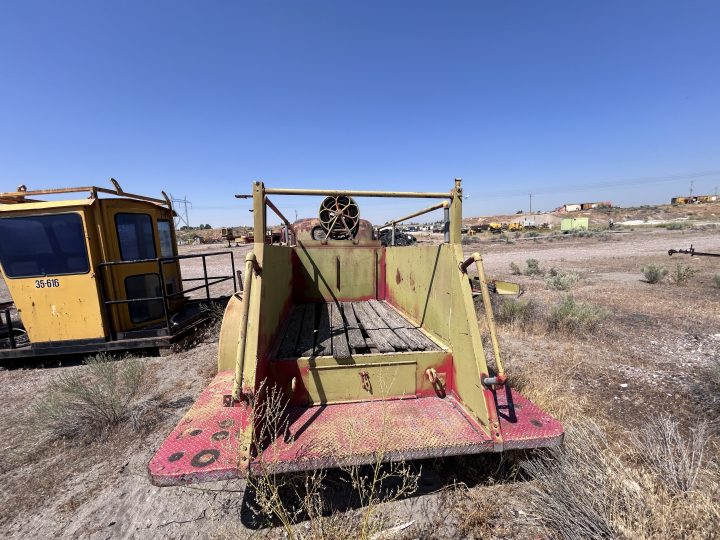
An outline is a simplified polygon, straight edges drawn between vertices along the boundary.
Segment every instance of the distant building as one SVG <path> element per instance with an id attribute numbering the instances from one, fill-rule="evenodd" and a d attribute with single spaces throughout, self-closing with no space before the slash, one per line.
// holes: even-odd
<path id="1" fill-rule="evenodd" d="M 561 213 L 574 212 L 582 210 L 588 210 L 596 208 L 607 207 L 612 207 L 612 203 L 609 201 L 604 201 L 602 202 L 589 202 L 577 204 L 566 204 L 556 209 L 555 208 L 555 212 Z"/>
<path id="2" fill-rule="evenodd" d="M 720 198 L 715 195 L 699 195 L 690 197 L 689 196 L 675 197 L 671 199 L 671 204 L 693 204 L 702 203 L 717 202 Z"/>

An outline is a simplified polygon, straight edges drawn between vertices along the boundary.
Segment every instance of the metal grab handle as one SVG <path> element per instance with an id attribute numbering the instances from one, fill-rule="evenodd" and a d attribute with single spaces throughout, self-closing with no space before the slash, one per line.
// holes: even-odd
<path id="1" fill-rule="evenodd" d="M 236 359 L 236 364 L 235 375 L 233 384 L 232 399 L 235 401 L 239 401 L 242 394 L 246 344 L 248 316 L 251 299 L 251 289 L 253 272 L 259 274 L 261 269 L 257 262 L 255 254 L 252 251 L 245 256 L 245 273 L 243 283 L 243 297 L 239 332 Z"/>
<path id="2" fill-rule="evenodd" d="M 485 313 L 489 329 L 497 371 L 498 384 L 502 384 L 505 379 L 505 370 L 501 359 L 499 345 L 492 307 L 490 299 L 490 295 L 485 274 L 481 255 L 477 251 L 459 265 L 460 272 L 467 274 L 467 268 L 474 262 L 477 268 L 483 302 L 485 309 Z"/>

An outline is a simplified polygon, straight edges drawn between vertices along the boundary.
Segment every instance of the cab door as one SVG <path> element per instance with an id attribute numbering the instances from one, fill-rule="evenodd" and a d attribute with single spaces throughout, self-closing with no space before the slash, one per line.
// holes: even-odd
<path id="1" fill-rule="evenodd" d="M 170 211 L 149 203 L 109 199 L 104 201 L 105 241 L 109 260 L 114 263 L 107 266 L 104 276 L 108 277 L 108 300 L 134 300 L 130 302 L 111 305 L 110 309 L 114 330 L 118 332 L 125 332 L 165 323 L 166 311 L 168 318 L 178 307 L 181 298 L 171 296 L 180 291 L 181 278 L 177 259 L 162 260 L 175 255 L 174 238 Z"/>

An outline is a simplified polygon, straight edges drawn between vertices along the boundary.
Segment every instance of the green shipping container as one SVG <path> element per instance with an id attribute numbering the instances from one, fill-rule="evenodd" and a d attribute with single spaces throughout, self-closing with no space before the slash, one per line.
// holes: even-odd
<path id="1" fill-rule="evenodd" d="M 566 218 L 562 219 L 561 226 L 561 232 L 567 232 L 577 230 L 588 230 L 589 225 L 589 221 L 587 217 L 581 218 Z"/>

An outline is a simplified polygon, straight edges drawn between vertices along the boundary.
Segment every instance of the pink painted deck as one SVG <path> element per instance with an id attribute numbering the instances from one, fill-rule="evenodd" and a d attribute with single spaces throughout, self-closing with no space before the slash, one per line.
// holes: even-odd
<path id="1" fill-rule="evenodd" d="M 188 412 L 167 438 L 151 460 L 148 469 L 152 483 L 159 486 L 177 485 L 186 483 L 226 479 L 238 476 L 237 434 L 246 425 L 249 417 L 249 410 L 243 403 L 232 407 L 223 407 L 223 395 L 231 393 L 233 378 L 233 371 L 225 371 L 219 373 L 205 390 L 201 394 Z"/>
<path id="2" fill-rule="evenodd" d="M 288 412 L 288 428 L 281 435 L 266 443 L 263 453 L 250 460 L 250 475 L 271 469 L 272 473 L 370 463 L 379 458 L 384 461 L 417 459 L 515 449 L 554 446 L 562 443 L 563 429 L 559 422 L 515 391 L 505 388 L 496 392 L 495 399 L 503 444 L 495 445 L 474 420 L 467 416 L 459 403 L 453 398 L 426 397 L 321 405 L 310 407 L 289 407 Z M 160 486 L 230 478 L 240 476 L 237 436 L 240 430 L 248 424 L 250 412 L 245 404 L 223 407 L 223 395 L 231 393 L 233 372 L 226 371 L 218 374 L 166 440 L 150 462 L 148 468 L 153 483 Z"/>
<path id="3" fill-rule="evenodd" d="M 502 450 L 535 448 L 540 447 L 552 447 L 561 444 L 564 434 L 563 426 L 554 418 L 516 391 L 507 386 L 495 392 L 495 402 L 502 435 L 504 442 Z"/>
<path id="4" fill-rule="evenodd" d="M 260 458 L 251 462 L 251 473 L 256 472 L 264 466 L 279 472 L 372 463 L 379 457 L 384 461 L 415 459 L 493 451 L 492 441 L 477 425 L 465 416 L 452 398 L 423 398 L 323 405 L 306 408 L 296 407 L 290 409 L 289 433 L 272 441 L 266 448 Z"/>

